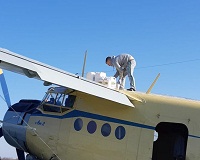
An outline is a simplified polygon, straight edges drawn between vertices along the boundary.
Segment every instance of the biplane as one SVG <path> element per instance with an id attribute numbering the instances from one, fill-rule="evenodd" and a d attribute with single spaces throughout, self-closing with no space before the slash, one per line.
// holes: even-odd
<path id="1" fill-rule="evenodd" d="M 198 101 L 181 98 L 139 92 L 123 91 L 115 89 L 111 89 L 103 85 L 34 60 L 28 58 L 5 49 L 0 48 L 0 68 L 23 75 L 29 78 L 34 78 L 44 82 L 44 84 L 49 85 L 54 84 L 53 88 L 50 86 L 42 100 L 38 100 L 22 99 L 17 103 L 11 105 L 7 92 L 4 78 L 1 79 L 5 98 L 8 106 L 8 110 L 5 114 L 0 131 L 0 136 L 4 138 L 11 146 L 15 147 L 19 160 L 31 159 L 36 160 L 134 160 L 200 160 L 200 102 Z M 157 138 L 154 137 L 155 133 L 157 133 Z M 3 77 L 3 72 L 0 76 Z"/>

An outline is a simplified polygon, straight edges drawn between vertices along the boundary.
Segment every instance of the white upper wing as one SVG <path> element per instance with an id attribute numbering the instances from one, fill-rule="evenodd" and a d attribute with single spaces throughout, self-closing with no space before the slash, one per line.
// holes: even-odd
<path id="1" fill-rule="evenodd" d="M 134 107 L 134 106 L 127 97 L 126 95 L 115 90 L 110 89 L 104 86 L 97 83 L 78 76 L 53 67 L 34 60 L 28 58 L 12 52 L 8 50 L 0 48 L 0 67 L 7 70 L 21 74 L 25 75 L 31 78 L 35 78 L 44 81 L 61 86 L 66 87 L 92 95 L 105 99 L 122 104 L 128 106 Z"/>

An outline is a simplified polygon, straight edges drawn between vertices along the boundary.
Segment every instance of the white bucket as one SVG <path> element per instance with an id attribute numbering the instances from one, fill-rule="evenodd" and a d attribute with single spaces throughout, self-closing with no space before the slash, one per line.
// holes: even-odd
<path id="1" fill-rule="evenodd" d="M 86 76 L 86 80 L 87 79 L 94 81 L 95 81 L 95 74 L 97 73 L 93 72 L 88 72 Z"/>
<path id="2" fill-rule="evenodd" d="M 105 84 L 108 88 L 115 89 L 116 89 L 116 78 L 114 77 L 106 77 L 104 80 L 104 86 Z"/>
<path id="3" fill-rule="evenodd" d="M 97 82 L 99 82 L 102 83 L 100 82 L 106 78 L 106 73 L 104 72 L 96 72 L 95 77 L 95 81 Z"/>

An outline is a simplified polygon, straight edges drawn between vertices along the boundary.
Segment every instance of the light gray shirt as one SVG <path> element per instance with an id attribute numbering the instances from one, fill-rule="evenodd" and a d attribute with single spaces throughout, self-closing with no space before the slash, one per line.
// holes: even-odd
<path id="1" fill-rule="evenodd" d="M 134 59 L 130 54 L 121 54 L 119 55 L 115 57 L 116 56 L 111 57 L 111 62 L 113 67 L 115 67 L 117 71 L 116 72 L 114 76 L 115 77 L 117 78 L 119 76 L 121 78 L 123 77 L 123 73 L 124 73 L 127 66 L 128 62 Z"/>

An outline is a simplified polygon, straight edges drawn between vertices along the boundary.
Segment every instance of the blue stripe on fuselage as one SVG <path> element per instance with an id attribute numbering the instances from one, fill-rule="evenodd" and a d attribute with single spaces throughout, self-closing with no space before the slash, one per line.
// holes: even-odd
<path id="1" fill-rule="evenodd" d="M 155 130 L 155 127 L 151 126 L 138 123 L 122 120 L 114 118 L 109 117 L 96 114 L 86 112 L 77 110 L 74 110 L 66 114 L 61 116 L 55 115 L 41 114 L 43 113 L 39 114 L 32 114 L 32 116 L 41 116 L 55 118 L 62 119 L 66 118 L 81 117 L 90 118 L 94 119 L 99 120 L 110 122 L 121 124 L 132 126 L 135 126 L 136 127 L 148 129 Z"/>
<path id="2" fill-rule="evenodd" d="M 72 111 L 66 114 L 61 116 L 57 115 L 51 115 L 39 113 L 30 115 L 33 116 L 41 116 L 55 118 L 61 119 L 77 117 L 82 117 L 94 119 L 99 120 L 110 122 L 126 125 L 133 126 L 137 127 L 142 128 L 153 130 L 155 130 L 155 127 L 154 126 L 146 125 L 134 122 L 127 121 L 109 117 L 96 114 L 86 112 L 77 110 L 72 110 Z M 194 138 L 200 138 L 200 136 L 190 135 L 188 135 L 189 137 Z"/>

